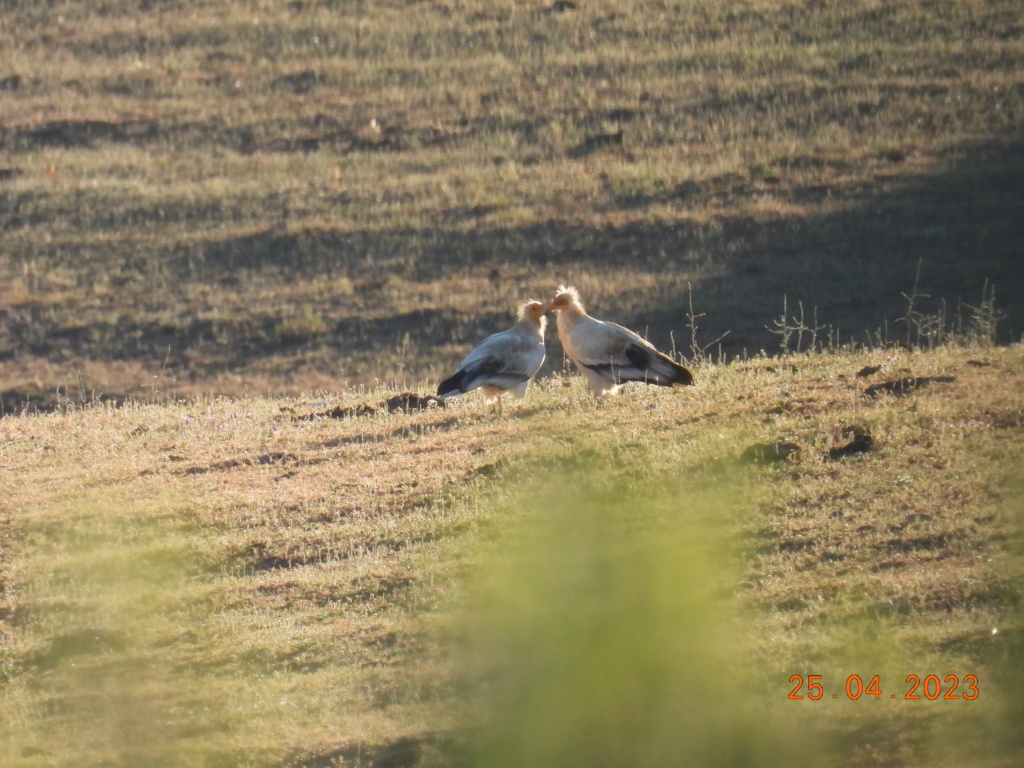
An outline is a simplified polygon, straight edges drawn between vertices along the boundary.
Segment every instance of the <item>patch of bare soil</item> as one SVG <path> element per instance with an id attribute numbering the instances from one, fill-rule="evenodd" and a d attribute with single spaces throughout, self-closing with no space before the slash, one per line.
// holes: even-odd
<path id="1" fill-rule="evenodd" d="M 403 737 L 390 742 L 379 744 L 350 744 L 313 754 L 305 754 L 291 758 L 285 762 L 283 768 L 329 768 L 342 765 L 358 768 L 412 768 L 420 763 L 427 754 L 435 751 L 449 740 L 431 736 Z"/>
<path id="2" fill-rule="evenodd" d="M 830 459 L 836 460 L 849 456 L 871 451 L 874 447 L 874 441 L 868 428 L 860 425 L 845 426 L 841 431 L 843 435 L 850 437 L 847 441 L 829 449 L 828 455 Z"/>
<path id="3" fill-rule="evenodd" d="M 951 383 L 955 381 L 955 377 L 949 376 L 909 376 L 898 379 L 886 381 L 874 384 L 865 389 L 865 394 L 874 397 L 882 393 L 898 396 L 906 395 L 918 389 L 937 383 Z"/>
<path id="4" fill-rule="evenodd" d="M 293 415 L 293 420 L 304 421 L 322 419 L 343 419 L 364 416 L 368 416 L 383 412 L 390 413 L 398 412 L 409 413 L 424 410 L 431 407 L 446 408 L 445 401 L 435 397 L 408 392 L 404 392 L 379 402 L 375 405 L 363 404 L 346 407 L 338 406 L 328 410 L 317 412 L 311 412 L 299 415 Z"/>

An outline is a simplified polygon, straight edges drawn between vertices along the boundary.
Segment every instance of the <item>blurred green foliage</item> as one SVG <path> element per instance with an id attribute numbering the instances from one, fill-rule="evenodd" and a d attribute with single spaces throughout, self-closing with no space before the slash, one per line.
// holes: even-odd
<path id="1" fill-rule="evenodd" d="M 783 722 L 764 705 L 763 692 L 752 692 L 744 674 L 749 668 L 731 590 L 736 583 L 726 526 L 743 502 L 735 488 L 721 482 L 706 486 L 680 478 L 646 489 L 611 487 L 572 476 L 557 477 L 530 498 L 513 544 L 499 552 L 481 580 L 471 636 L 491 702 L 474 762 L 488 767 L 519 766 L 763 766 L 789 763 L 797 746 Z M 804 751 L 802 765 L 811 763 Z"/>

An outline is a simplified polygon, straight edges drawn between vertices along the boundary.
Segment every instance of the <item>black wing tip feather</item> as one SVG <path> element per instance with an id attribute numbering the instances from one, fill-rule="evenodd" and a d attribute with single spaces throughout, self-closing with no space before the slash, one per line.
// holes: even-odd
<path id="1" fill-rule="evenodd" d="M 625 354 L 630 365 L 618 366 L 611 363 L 587 366 L 601 375 L 611 378 L 618 384 L 634 381 L 659 386 L 689 386 L 693 384 L 693 375 L 691 371 L 660 352 L 635 345 L 627 347 Z"/>
<path id="2" fill-rule="evenodd" d="M 663 386 L 688 386 L 693 384 L 693 375 L 690 370 L 661 352 L 632 345 L 626 352 L 627 359 L 637 367 L 645 371 L 648 382 Z"/>
<path id="3" fill-rule="evenodd" d="M 462 388 L 466 375 L 466 370 L 460 370 L 455 372 L 452 376 L 440 383 L 437 390 L 437 397 L 442 398 L 464 393 Z"/>
<path id="4" fill-rule="evenodd" d="M 674 386 L 692 386 L 694 382 L 694 378 L 692 372 L 687 368 L 677 363 L 673 363 L 678 367 L 675 372 L 676 374 L 670 383 Z"/>
<path id="5" fill-rule="evenodd" d="M 655 373 L 654 377 L 656 381 L 648 380 L 648 383 L 653 383 L 661 386 L 680 387 L 693 385 L 693 374 L 688 368 L 668 359 L 671 366 L 670 370 L 663 375 L 660 373 Z"/>

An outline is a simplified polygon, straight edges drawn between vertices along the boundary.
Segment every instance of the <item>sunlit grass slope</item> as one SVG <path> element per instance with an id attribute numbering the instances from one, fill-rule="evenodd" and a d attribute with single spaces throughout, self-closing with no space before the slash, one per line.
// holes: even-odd
<path id="1" fill-rule="evenodd" d="M 0 761 L 10 766 L 257 766 L 622 765 L 761 765 L 1013 765 L 1019 756 L 1021 439 L 1024 426 L 1024 360 L 1020 347 L 945 347 L 929 352 L 803 355 L 697 367 L 697 387 L 677 392 L 635 386 L 597 404 L 578 377 L 542 379 L 519 411 L 498 420 L 472 396 L 420 413 L 307 419 L 308 401 L 251 399 L 87 407 L 0 420 Z M 939 678 L 977 676 L 978 699 L 907 699 L 909 675 Z M 883 696 L 846 694 L 850 676 L 879 677 Z M 385 392 L 349 390 L 331 399 L 344 407 L 377 401 Z M 822 699 L 807 698 L 809 675 L 821 675 Z M 901 389 L 867 388 L 912 377 Z"/>

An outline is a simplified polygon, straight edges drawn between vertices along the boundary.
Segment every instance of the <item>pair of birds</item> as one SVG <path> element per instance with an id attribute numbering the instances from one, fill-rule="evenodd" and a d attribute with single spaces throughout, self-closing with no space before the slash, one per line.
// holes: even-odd
<path id="1" fill-rule="evenodd" d="M 593 318 L 586 313 L 578 291 L 573 287 L 561 286 L 548 306 L 539 301 L 530 301 L 518 307 L 518 324 L 509 329 L 489 336 L 462 360 L 457 371 L 438 386 L 437 397 L 444 399 L 482 387 L 488 403 L 496 400 L 499 416 L 502 410 L 502 396 L 507 393 L 518 399 L 524 396 L 530 380 L 538 371 L 545 358 L 544 335 L 547 309 L 556 313 L 558 336 L 565 352 L 586 379 L 595 397 L 614 392 L 621 384 L 634 381 L 663 386 L 687 386 L 693 383 L 692 372 L 656 349 L 638 334 L 617 324 Z"/>

